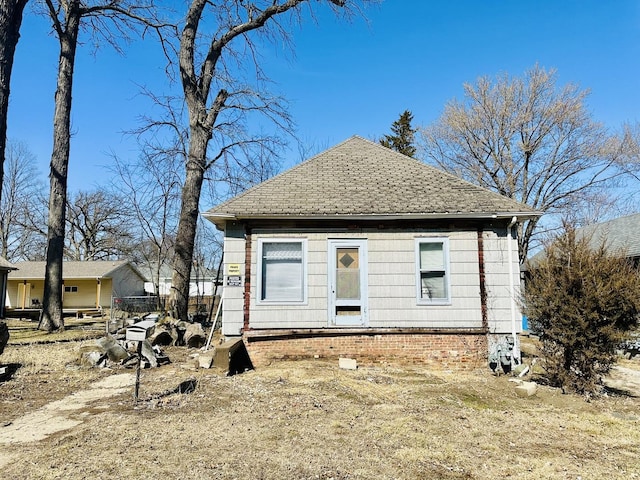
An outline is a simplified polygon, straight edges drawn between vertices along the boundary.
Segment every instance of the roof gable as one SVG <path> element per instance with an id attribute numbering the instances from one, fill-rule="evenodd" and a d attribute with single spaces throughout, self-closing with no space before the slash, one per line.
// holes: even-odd
<path id="1" fill-rule="evenodd" d="M 227 218 L 291 218 L 392 217 L 424 217 L 441 218 L 451 216 L 465 217 L 518 216 L 538 216 L 539 212 L 523 204 L 485 189 L 363 138 L 355 136 L 254 187 L 205 213 L 205 217 L 220 224 Z"/>

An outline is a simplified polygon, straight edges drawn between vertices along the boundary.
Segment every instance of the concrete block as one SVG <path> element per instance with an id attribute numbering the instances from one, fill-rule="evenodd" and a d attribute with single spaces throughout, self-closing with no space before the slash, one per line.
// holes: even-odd
<path id="1" fill-rule="evenodd" d="M 535 395 L 537 391 L 537 384 L 534 382 L 523 382 L 515 387 L 515 393 L 520 397 L 529 397 Z"/>
<path id="2" fill-rule="evenodd" d="M 339 358 L 339 368 L 344 369 L 352 370 L 356 370 L 357 368 L 357 362 L 355 359 L 347 358 Z"/>
<path id="3" fill-rule="evenodd" d="M 213 363 L 214 353 L 213 352 L 199 355 L 198 359 L 199 367 L 202 368 L 207 369 L 211 368 L 211 367 Z"/>

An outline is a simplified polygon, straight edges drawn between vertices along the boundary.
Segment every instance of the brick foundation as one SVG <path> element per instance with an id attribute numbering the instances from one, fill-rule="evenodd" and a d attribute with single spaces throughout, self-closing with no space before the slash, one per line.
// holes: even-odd
<path id="1" fill-rule="evenodd" d="M 330 336 L 284 336 L 276 337 L 245 336 L 244 340 L 254 366 L 266 365 L 275 360 L 312 358 L 335 359 L 342 357 L 354 358 L 361 364 L 367 365 L 383 363 L 400 364 L 421 364 L 440 369 L 458 369 L 469 370 L 485 366 L 487 357 L 487 338 L 485 334 L 467 334 L 417 333 L 361 334 Z"/>

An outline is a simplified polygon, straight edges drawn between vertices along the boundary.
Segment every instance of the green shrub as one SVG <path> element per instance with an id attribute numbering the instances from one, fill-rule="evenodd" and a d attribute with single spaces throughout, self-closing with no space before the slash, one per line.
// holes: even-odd
<path id="1" fill-rule="evenodd" d="M 607 373 L 615 362 L 617 346 L 627 338 L 630 331 L 637 326 L 637 317 L 640 310 L 640 275 L 622 255 L 608 252 L 604 243 L 595 249 L 589 247 L 589 239 L 577 239 L 574 229 L 567 228 L 566 232 L 545 248 L 543 258 L 530 268 L 530 277 L 526 285 L 524 299 L 524 310 L 529 319 L 531 327 L 539 336 L 542 344 L 542 355 L 550 382 L 568 392 L 574 392 L 589 396 L 600 391 L 602 376 Z"/>

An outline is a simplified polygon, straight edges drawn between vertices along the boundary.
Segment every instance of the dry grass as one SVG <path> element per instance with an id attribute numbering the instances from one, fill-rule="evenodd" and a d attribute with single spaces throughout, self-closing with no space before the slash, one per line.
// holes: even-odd
<path id="1" fill-rule="evenodd" d="M 383 365 L 350 371 L 337 369 L 337 362 L 315 361 L 283 362 L 233 377 L 224 377 L 210 370 L 191 371 L 182 367 L 193 352 L 183 348 L 166 349 L 173 364 L 142 372 L 141 400 L 135 408 L 131 394 L 115 397 L 77 414 L 86 420 L 80 426 L 33 444 L 11 445 L 11 462 L 0 474 L 3 479 L 112 478 L 141 479 L 440 479 L 640 478 L 640 399 L 613 395 L 587 403 L 579 397 L 563 395 L 557 390 L 541 386 L 536 397 L 517 398 L 509 378 L 492 376 L 488 371 L 469 373 L 434 372 L 421 368 Z M 1 362 L 21 365 L 10 380 L 0 384 L 0 425 L 49 401 L 59 398 L 113 372 L 79 368 L 75 362 L 81 344 L 71 342 L 36 346 L 8 346 Z M 189 394 L 167 393 L 189 377 L 198 381 L 195 391 Z"/>
<path id="2" fill-rule="evenodd" d="M 40 343 L 47 343 L 82 340 L 96 338 L 103 336 L 106 329 L 105 321 L 96 321 L 96 319 L 90 319 L 67 317 L 65 320 L 65 330 L 61 332 L 56 332 L 48 333 L 42 330 L 38 330 L 38 321 L 27 321 L 20 319 L 7 319 L 3 320 L 7 325 L 11 331 L 9 342 L 10 345 L 28 345 Z"/>

